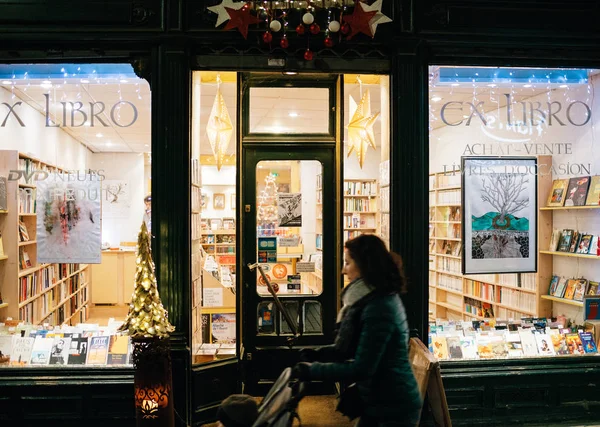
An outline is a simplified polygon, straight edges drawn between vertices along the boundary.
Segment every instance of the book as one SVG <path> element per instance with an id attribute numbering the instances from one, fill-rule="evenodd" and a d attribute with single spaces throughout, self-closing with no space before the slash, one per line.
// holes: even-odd
<path id="1" fill-rule="evenodd" d="M 549 334 L 554 348 L 555 354 L 560 355 L 566 355 L 570 354 L 566 344 L 565 335 L 554 329 L 549 330 L 557 332 Z"/>
<path id="2" fill-rule="evenodd" d="M 448 359 L 449 357 L 448 349 L 447 344 L 446 337 L 437 335 L 439 336 L 434 337 L 432 341 L 433 353 L 435 357 L 441 360 Z"/>
<path id="3" fill-rule="evenodd" d="M 574 230 L 568 229 L 564 229 L 566 230 L 562 230 L 561 237 L 558 248 L 558 251 L 564 252 L 568 252 L 570 247 L 571 242 Z"/>
<path id="4" fill-rule="evenodd" d="M 28 231 L 26 226 L 24 222 L 20 221 L 19 222 L 19 241 L 21 242 L 25 242 L 30 240 Z"/>
<path id="5" fill-rule="evenodd" d="M 464 358 L 469 359 L 473 359 L 477 358 L 477 349 L 475 343 L 475 338 L 472 336 L 464 336 L 459 338 L 460 340 L 461 350 Z"/>
<path id="6" fill-rule="evenodd" d="M 86 362 L 87 365 L 107 365 L 108 351 L 110 336 L 95 336 L 90 338 L 88 352 Z"/>
<path id="7" fill-rule="evenodd" d="M 590 185 L 591 177 L 589 176 L 570 178 L 566 197 L 565 202 L 565 206 L 581 206 L 585 205 L 589 186 Z"/>
<path id="8" fill-rule="evenodd" d="M 37 336 L 34 341 L 31 356 L 30 365 L 48 365 L 50 360 L 50 355 L 54 339 L 40 336 Z"/>
<path id="9" fill-rule="evenodd" d="M 600 176 L 592 176 L 591 179 L 587 197 L 586 200 L 586 205 L 600 205 Z"/>
<path id="10" fill-rule="evenodd" d="M 34 338 L 30 337 L 24 337 L 14 336 L 12 344 L 12 348 L 10 362 L 11 365 L 28 365 L 30 361 L 33 347 L 34 343 Z"/>
<path id="11" fill-rule="evenodd" d="M 0 176 L 0 211 L 6 211 L 8 210 L 7 197 L 7 178 L 3 176 Z"/>
<path id="12" fill-rule="evenodd" d="M 567 279 L 567 284 L 565 292 L 563 298 L 572 300 L 575 293 L 576 285 L 577 281 L 574 279 L 569 279 L 568 281 Z"/>
<path id="13" fill-rule="evenodd" d="M 80 365 L 85 364 L 87 355 L 88 347 L 88 337 L 74 336 L 71 340 L 68 357 L 68 365 Z"/>
<path id="14" fill-rule="evenodd" d="M 527 356 L 537 356 L 538 352 L 537 343 L 534 335 L 530 329 L 524 329 L 519 332 L 521 339 L 522 346 L 524 355 Z"/>
<path id="15" fill-rule="evenodd" d="M 596 295 L 592 296 L 587 295 L 589 296 L 585 296 L 583 303 L 584 315 L 584 320 L 600 320 L 600 296 Z"/>
<path id="16" fill-rule="evenodd" d="M 450 336 L 448 337 L 447 338 L 447 345 L 450 359 L 462 359 L 463 355 L 459 336 Z"/>
<path id="17" fill-rule="evenodd" d="M 598 282 L 593 281 L 589 281 L 589 284 L 588 289 L 586 295 L 594 296 L 595 295 L 600 295 L 598 292 L 599 292 L 599 286 Z"/>
<path id="18" fill-rule="evenodd" d="M 573 300 L 578 301 L 582 301 L 587 289 L 588 283 L 589 282 L 585 279 L 577 279 L 576 281 L 574 294 L 573 296 Z"/>
<path id="19" fill-rule="evenodd" d="M 559 298 L 563 298 L 564 295 L 566 290 L 567 280 L 566 278 L 562 277 L 560 277 L 560 278 L 555 291 L 554 296 Z"/>
<path id="20" fill-rule="evenodd" d="M 553 181 L 553 185 L 547 202 L 547 206 L 552 207 L 560 207 L 564 205 L 566 197 L 567 190 L 569 183 L 569 179 L 558 179 Z"/>
<path id="21" fill-rule="evenodd" d="M 555 355 L 555 351 L 550 337 L 548 334 L 544 334 L 536 333 L 534 335 L 536 342 L 539 355 Z"/>
<path id="22" fill-rule="evenodd" d="M 67 365 L 71 338 L 62 336 L 55 336 L 54 339 L 50 355 L 50 365 Z"/>
<path id="23" fill-rule="evenodd" d="M 503 335 L 492 335 L 490 338 L 490 342 L 492 353 L 494 358 L 504 358 L 508 355 L 507 345 Z"/>
<path id="24" fill-rule="evenodd" d="M 561 238 L 561 234 L 562 234 L 561 230 L 557 229 L 553 229 L 553 230 L 548 250 L 552 252 L 557 251 L 558 249 Z"/>
<path id="25" fill-rule="evenodd" d="M 576 253 L 583 254 L 589 254 L 592 240 L 593 239 L 593 235 L 589 234 L 582 234 L 581 238 L 577 246 Z"/>
<path id="26" fill-rule="evenodd" d="M 571 240 L 570 246 L 568 252 L 573 253 L 575 253 L 575 251 L 578 245 L 581 238 L 581 233 L 580 233 L 577 231 L 573 231 L 573 234 Z"/>
<path id="27" fill-rule="evenodd" d="M 565 337 L 568 349 L 570 354 L 584 354 L 585 352 L 581 339 L 578 333 L 566 333 Z"/>
<path id="28" fill-rule="evenodd" d="M 8 364 L 10 360 L 10 355 L 12 350 L 12 346 L 13 336 L 11 335 L 0 335 L 0 364 Z"/>
<path id="29" fill-rule="evenodd" d="M 560 278 L 558 275 L 553 275 L 550 281 L 548 293 L 548 295 L 554 295 L 556 291 Z"/>
<path id="30" fill-rule="evenodd" d="M 597 347 L 593 337 L 592 333 L 588 332 L 579 332 L 579 336 L 585 353 L 597 353 Z"/>
<path id="31" fill-rule="evenodd" d="M 108 350 L 107 365 L 123 365 L 127 364 L 127 360 L 129 345 L 129 336 L 123 335 L 111 335 Z"/>

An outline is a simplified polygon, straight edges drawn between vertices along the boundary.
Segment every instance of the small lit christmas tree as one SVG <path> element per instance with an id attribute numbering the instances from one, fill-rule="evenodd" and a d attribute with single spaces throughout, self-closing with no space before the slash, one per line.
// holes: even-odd
<path id="1" fill-rule="evenodd" d="M 276 182 L 276 175 L 270 174 L 265 177 L 265 188 L 263 189 L 258 197 L 257 222 L 258 227 L 265 231 L 270 230 L 274 231 L 277 226 L 278 221 L 277 206 L 277 198 L 278 192 Z"/>
<path id="2" fill-rule="evenodd" d="M 169 323 L 167 312 L 163 306 L 158 292 L 153 261 L 151 255 L 149 234 L 145 222 L 143 222 L 138 236 L 137 256 L 136 262 L 137 266 L 134 291 L 128 315 L 126 320 L 119 330 L 128 331 L 131 338 L 168 338 L 174 327 Z"/>

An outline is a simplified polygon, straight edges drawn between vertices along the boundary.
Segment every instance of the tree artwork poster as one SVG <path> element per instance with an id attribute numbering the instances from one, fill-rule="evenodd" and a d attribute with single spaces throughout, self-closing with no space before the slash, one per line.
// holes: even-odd
<path id="1" fill-rule="evenodd" d="M 462 267 L 462 274 L 513 273 L 536 272 L 537 265 L 537 159 L 526 157 L 462 157 L 462 231 L 464 252 Z"/>

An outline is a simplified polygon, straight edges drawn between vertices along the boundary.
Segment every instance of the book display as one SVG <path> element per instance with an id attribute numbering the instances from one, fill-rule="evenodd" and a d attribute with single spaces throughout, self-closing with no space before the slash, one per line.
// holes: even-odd
<path id="1" fill-rule="evenodd" d="M 345 179 L 343 189 L 344 199 L 343 236 L 345 241 L 363 234 L 376 234 L 378 230 L 378 187 L 376 179 Z"/>
<path id="2" fill-rule="evenodd" d="M 43 264 L 37 262 L 36 224 L 38 208 L 35 203 L 36 186 L 22 176 L 17 180 L 4 180 L 7 193 L 18 197 L 7 197 L 5 213 L 0 213 L 4 218 L 0 232 L 5 259 L 3 280 L 0 284 L 0 290 L 4 303 L 0 305 L 0 317 L 18 319 L 33 324 L 64 324 L 71 325 L 86 321 L 88 316 L 89 290 L 91 271 L 88 264 Z M 0 151 L 0 175 L 7 175 L 13 170 L 52 172 L 67 172 L 62 169 L 16 151 Z"/>

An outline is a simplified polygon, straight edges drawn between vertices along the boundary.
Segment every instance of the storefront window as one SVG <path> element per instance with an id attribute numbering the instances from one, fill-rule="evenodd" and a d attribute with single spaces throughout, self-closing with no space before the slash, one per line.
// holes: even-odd
<path id="1" fill-rule="evenodd" d="M 598 325 L 588 321 L 598 317 L 589 308 L 598 297 L 600 250 L 598 246 L 600 202 L 600 159 L 596 148 L 598 109 L 595 93 L 600 83 L 598 70 L 575 69 L 491 68 L 432 66 L 430 70 L 429 263 L 429 346 L 439 359 L 485 359 L 554 356 L 595 355 Z"/>
<path id="2" fill-rule="evenodd" d="M 129 337 L 116 332 L 127 315 L 135 282 L 137 237 L 143 221 L 151 228 L 150 123 L 151 92 L 147 82 L 137 77 L 129 64 L 5 64 L 0 66 L 0 366 L 93 365 L 130 365 Z"/>

